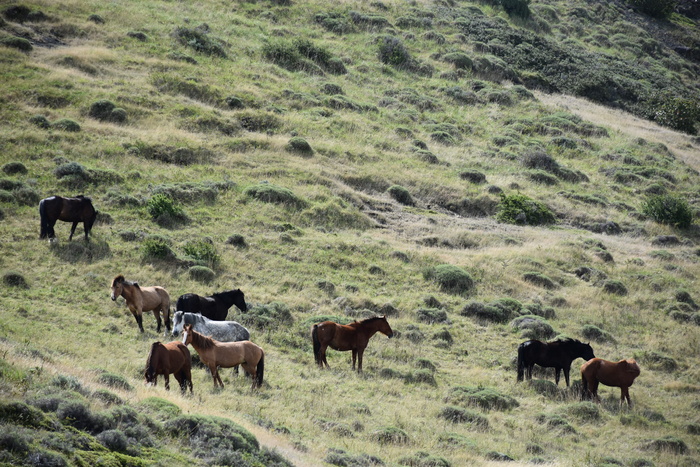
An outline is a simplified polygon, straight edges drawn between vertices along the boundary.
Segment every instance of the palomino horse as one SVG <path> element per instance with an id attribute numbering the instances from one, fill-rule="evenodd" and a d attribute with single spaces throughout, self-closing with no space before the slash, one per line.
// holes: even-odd
<path id="1" fill-rule="evenodd" d="M 191 324 L 186 324 L 183 328 L 183 335 L 182 344 L 187 345 L 192 345 L 199 355 L 201 361 L 208 366 L 213 379 L 215 388 L 219 385 L 224 387 L 217 368 L 229 368 L 239 365 L 253 378 L 251 389 L 259 388 L 263 384 L 264 364 L 264 352 L 262 348 L 250 341 L 230 342 L 220 342 L 194 331 Z"/>
<path id="2" fill-rule="evenodd" d="M 326 357 L 327 346 L 339 351 L 352 350 L 352 367 L 354 371 L 357 359 L 357 372 L 362 373 L 363 354 L 370 338 L 377 332 L 381 332 L 390 338 L 393 336 L 393 332 L 387 321 L 385 316 L 366 319 L 360 322 L 356 321 L 347 325 L 338 324 L 332 321 L 326 321 L 313 325 L 311 332 L 316 363 L 323 369 L 324 364 L 330 369 Z"/>
<path id="3" fill-rule="evenodd" d="M 170 331 L 170 298 L 168 292 L 163 288 L 158 286 L 148 287 L 140 287 L 137 282 L 127 281 L 124 276 L 120 274 L 113 279 L 111 286 L 111 298 L 114 302 L 120 295 L 124 297 L 127 303 L 129 309 L 134 316 L 141 332 L 144 332 L 142 321 L 142 315 L 143 311 L 152 311 L 157 321 L 157 332 L 160 332 L 162 323 L 160 314 L 161 312 L 167 329 L 166 334 Z"/>
<path id="4" fill-rule="evenodd" d="M 243 312 L 247 311 L 247 306 L 243 292 L 239 289 L 216 293 L 208 297 L 203 297 L 193 293 L 188 293 L 179 297 L 176 303 L 176 310 L 188 312 L 199 313 L 209 319 L 218 321 L 222 321 L 226 319 L 230 306 L 235 305 Z"/>
<path id="5" fill-rule="evenodd" d="M 522 381 L 526 369 L 528 379 L 532 379 L 532 371 L 535 363 L 542 367 L 555 367 L 555 381 L 558 386 L 561 371 L 563 369 L 567 387 L 570 386 L 570 370 L 571 362 L 579 357 L 584 359 L 589 360 L 595 357 L 591 346 L 574 339 L 567 338 L 545 343 L 538 340 L 530 340 L 522 343 L 518 346 L 517 369 L 517 381 Z"/>
<path id="6" fill-rule="evenodd" d="M 602 383 L 603 385 L 621 388 L 621 394 L 620 405 L 621 407 L 626 399 L 629 408 L 632 406 L 629 394 L 629 388 L 640 373 L 640 368 L 634 359 L 621 360 L 617 362 L 608 361 L 598 358 L 593 358 L 582 365 L 581 369 L 582 383 L 582 395 L 585 397 L 591 394 L 596 400 L 600 400 L 597 394 L 598 384 Z"/>
<path id="7" fill-rule="evenodd" d="M 84 226 L 85 240 L 88 241 L 88 236 L 97 216 L 97 212 L 93 207 L 91 199 L 82 195 L 72 198 L 66 198 L 59 196 L 53 196 L 41 200 L 39 204 L 40 222 L 40 238 L 47 238 L 51 239 L 55 238 L 54 226 L 58 220 L 72 222 L 72 226 L 68 241 L 70 241 L 75 232 L 78 223 L 82 222 Z"/>
<path id="8" fill-rule="evenodd" d="M 188 384 L 192 394 L 191 365 L 191 356 L 187 347 L 177 340 L 166 344 L 159 342 L 154 342 L 151 347 L 147 360 L 144 376 L 147 384 L 157 385 L 157 379 L 158 375 L 164 375 L 165 381 L 165 389 L 169 391 L 169 375 L 173 373 L 180 386 L 182 393 L 186 393 L 187 386 Z"/>

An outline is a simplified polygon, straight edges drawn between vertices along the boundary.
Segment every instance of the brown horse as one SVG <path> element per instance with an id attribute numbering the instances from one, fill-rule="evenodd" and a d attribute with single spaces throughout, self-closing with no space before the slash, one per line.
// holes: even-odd
<path id="1" fill-rule="evenodd" d="M 157 321 L 157 332 L 160 332 L 162 323 L 160 314 L 161 312 L 167 329 L 166 334 L 170 332 L 170 298 L 168 292 L 163 288 L 158 286 L 148 287 L 140 287 L 137 282 L 127 281 L 124 276 L 120 274 L 113 279 L 111 286 L 111 298 L 114 302 L 120 295 L 124 297 L 127 303 L 128 308 L 134 316 L 141 332 L 144 332 L 142 321 L 142 315 L 143 311 L 152 311 Z"/>
<path id="2" fill-rule="evenodd" d="M 57 220 L 72 222 L 72 226 L 68 241 L 71 241 L 74 234 L 78 223 L 82 222 L 84 227 L 85 236 L 85 240 L 88 241 L 88 236 L 97 216 L 97 212 L 94 208 L 90 198 L 80 195 L 74 198 L 66 198 L 59 196 L 53 196 L 41 200 L 39 204 L 40 220 L 40 238 L 47 238 L 51 239 L 55 238 L 54 226 Z"/>
<path id="3" fill-rule="evenodd" d="M 229 368 L 239 365 L 253 378 L 251 389 L 262 387 L 264 371 L 264 352 L 262 348 L 249 341 L 227 342 L 220 342 L 194 331 L 191 324 L 185 324 L 183 328 L 183 335 L 182 344 L 187 345 L 192 345 L 199 355 L 200 359 L 209 369 L 213 379 L 215 388 L 219 385 L 223 388 L 223 383 L 216 368 Z"/>
<path id="4" fill-rule="evenodd" d="M 173 373 L 180 386 L 182 393 L 186 393 L 188 383 L 191 394 L 193 388 L 191 376 L 191 356 L 188 348 L 179 341 L 174 341 L 166 344 L 159 342 L 154 342 L 151 347 L 147 360 L 144 376 L 147 384 L 157 385 L 157 379 L 158 375 L 164 375 L 165 381 L 165 389 L 169 391 L 169 375 Z"/>
<path id="5" fill-rule="evenodd" d="M 347 325 L 338 324 L 332 321 L 326 321 L 313 325 L 311 331 L 315 360 L 319 367 L 329 367 L 326 357 L 326 349 L 330 346 L 333 350 L 343 351 L 352 350 L 352 367 L 354 371 L 357 359 L 357 372 L 362 373 L 363 354 L 370 338 L 377 332 L 381 332 L 390 338 L 393 336 L 393 332 L 387 321 L 385 316 L 366 319 L 360 322 L 356 321 Z"/>
<path id="6" fill-rule="evenodd" d="M 617 362 L 613 362 L 597 358 L 593 358 L 582 365 L 581 369 L 582 383 L 582 396 L 587 397 L 590 393 L 598 402 L 600 400 L 597 394 L 598 383 L 608 386 L 621 387 L 621 394 L 620 407 L 626 400 L 630 409 L 632 405 L 629 394 L 629 388 L 640 373 L 640 368 L 634 359 L 621 360 Z"/>

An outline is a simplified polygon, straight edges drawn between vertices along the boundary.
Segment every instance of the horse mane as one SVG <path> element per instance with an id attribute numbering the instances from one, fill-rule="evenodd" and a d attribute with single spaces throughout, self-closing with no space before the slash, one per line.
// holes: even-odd
<path id="1" fill-rule="evenodd" d="M 115 276 L 112 283 L 112 286 L 119 282 L 125 282 L 125 278 L 122 274 L 118 274 L 120 275 Z"/>
<path id="2" fill-rule="evenodd" d="M 196 341 L 196 347 L 201 347 L 202 350 L 207 350 L 215 346 L 214 340 L 210 337 L 204 335 L 191 329 L 188 331 L 192 333 L 192 343 L 194 347 Z"/>
<path id="3" fill-rule="evenodd" d="M 583 344 L 580 340 L 567 337 L 563 338 L 559 338 L 550 342 L 556 342 L 564 344 L 572 343 L 579 344 Z"/>

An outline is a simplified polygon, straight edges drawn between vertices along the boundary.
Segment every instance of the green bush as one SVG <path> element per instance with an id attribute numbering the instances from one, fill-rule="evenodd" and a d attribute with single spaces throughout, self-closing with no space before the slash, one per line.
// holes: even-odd
<path id="1" fill-rule="evenodd" d="M 488 419 L 484 416 L 476 412 L 455 406 L 446 406 L 439 412 L 438 417 L 454 423 L 468 423 L 474 425 L 480 429 L 487 429 L 489 425 Z"/>
<path id="2" fill-rule="evenodd" d="M 216 250 L 215 246 L 210 241 L 200 240 L 190 240 L 183 247 L 185 254 L 197 261 L 202 263 L 212 268 L 217 267 L 220 261 L 220 256 Z"/>
<path id="3" fill-rule="evenodd" d="M 370 434 L 370 439 L 380 444 L 397 444 L 401 445 L 406 444 L 410 441 L 408 434 L 402 429 L 395 427 L 384 427 L 376 430 Z"/>
<path id="4" fill-rule="evenodd" d="M 387 189 L 387 191 L 391 197 L 395 199 L 398 202 L 405 205 L 412 206 L 415 204 L 413 199 L 407 189 L 399 185 L 393 185 Z"/>
<path id="5" fill-rule="evenodd" d="M 529 6 L 530 0 L 500 0 L 500 3 L 508 15 L 517 16 L 524 19 L 528 19 L 530 17 L 530 13 Z"/>
<path id="6" fill-rule="evenodd" d="M 247 312 L 240 317 L 241 324 L 254 327 L 260 329 L 270 329 L 282 326 L 287 326 L 293 322 L 293 318 L 287 305 L 281 302 L 272 302 L 266 305 L 259 305 L 249 308 Z"/>
<path id="7" fill-rule="evenodd" d="M 519 406 L 517 400 L 510 396 L 500 393 L 496 390 L 491 388 L 477 387 L 457 386 L 450 389 L 445 401 L 455 404 L 477 406 L 486 410 L 509 410 Z"/>
<path id="8" fill-rule="evenodd" d="M 646 14 L 653 17 L 660 18 L 668 17 L 675 9 L 678 4 L 678 0 L 627 0 L 631 5 Z"/>
<path id="9" fill-rule="evenodd" d="M 307 203 L 292 192 L 291 190 L 268 183 L 262 183 L 260 184 L 247 187 L 243 192 L 244 195 L 249 197 L 264 202 L 279 204 L 300 208 L 305 207 Z"/>
<path id="10" fill-rule="evenodd" d="M 193 49 L 198 52 L 208 55 L 226 58 L 227 54 L 222 44 L 217 40 L 208 36 L 208 28 L 203 25 L 195 28 L 191 28 L 179 27 L 174 30 L 173 35 L 180 43 Z"/>
<path id="11" fill-rule="evenodd" d="M 607 332 L 594 325 L 587 324 L 583 326 L 581 333 L 584 338 L 600 343 L 615 342 L 615 339 Z"/>
<path id="12" fill-rule="evenodd" d="M 434 308 L 419 308 L 416 313 L 416 319 L 420 322 L 431 324 L 440 323 L 444 323 L 448 322 L 447 314 L 445 310 Z"/>
<path id="13" fill-rule="evenodd" d="M 433 280 L 438 283 L 442 290 L 449 293 L 464 295 L 470 292 L 474 286 L 474 281 L 470 275 L 463 269 L 453 265 L 443 264 L 424 271 L 423 275 L 426 280 Z"/>
<path id="14" fill-rule="evenodd" d="M 175 254 L 171 248 L 171 242 L 166 238 L 159 235 L 149 235 L 144 241 L 142 247 L 144 258 L 148 260 L 154 259 L 165 260 L 175 258 Z"/>
<path id="15" fill-rule="evenodd" d="M 672 195 L 656 195 L 648 198 L 642 204 L 642 212 L 647 216 L 659 223 L 670 225 L 680 228 L 687 228 L 693 223 L 693 213 L 691 208 L 686 200 Z"/>
<path id="16" fill-rule="evenodd" d="M 432 455 L 427 452 L 420 451 L 411 456 L 406 456 L 399 459 L 398 464 L 402 466 L 431 467 L 451 467 L 452 465 L 449 461 L 442 457 Z"/>
<path id="17" fill-rule="evenodd" d="M 530 272 L 523 274 L 523 279 L 526 281 L 538 286 L 548 289 L 553 289 L 557 288 L 557 284 L 551 279 L 547 276 L 538 272 Z"/>
<path id="18" fill-rule="evenodd" d="M 33 115 L 29 120 L 29 122 L 35 125 L 40 128 L 45 129 L 46 129 L 50 128 L 51 124 L 45 116 L 41 115 Z"/>
<path id="19" fill-rule="evenodd" d="M 27 168 L 23 163 L 19 162 L 10 162 L 2 165 L 2 171 L 8 175 L 23 174 L 27 174 Z"/>
<path id="20" fill-rule="evenodd" d="M 161 193 L 157 193 L 149 200 L 146 207 L 152 219 L 160 225 L 166 226 L 178 223 L 183 223 L 187 222 L 188 218 L 182 208 L 169 196 Z"/>
<path id="21" fill-rule="evenodd" d="M 279 117 L 272 113 L 268 112 L 244 111 L 238 114 L 238 118 L 242 127 L 246 130 L 252 132 L 273 132 L 282 126 L 282 122 Z"/>
<path id="22" fill-rule="evenodd" d="M 385 36 L 379 39 L 378 53 L 379 59 L 382 63 L 393 66 L 399 69 L 404 69 L 409 67 L 413 59 L 401 40 L 399 38 L 392 36 Z"/>
<path id="23" fill-rule="evenodd" d="M 0 39 L 0 45 L 17 49 L 24 52 L 29 52 L 33 50 L 33 46 L 27 39 L 15 36 L 11 36 Z"/>
<path id="24" fill-rule="evenodd" d="M 133 387 L 123 376 L 107 372 L 101 374 L 97 379 L 99 383 L 104 384 L 113 388 L 126 390 L 133 391 Z"/>
<path id="25" fill-rule="evenodd" d="M 625 296 L 629 293 L 626 287 L 621 281 L 615 280 L 607 280 L 603 282 L 603 290 L 610 294 L 622 296 Z"/>
<path id="26" fill-rule="evenodd" d="M 513 318 L 514 315 L 511 309 L 495 306 L 492 304 L 485 304 L 481 302 L 471 301 L 460 312 L 461 316 L 466 316 L 474 318 L 480 321 L 484 321 L 498 323 L 504 323 Z"/>
<path id="27" fill-rule="evenodd" d="M 207 267 L 203 266 L 193 266 L 189 268 L 188 273 L 190 278 L 199 282 L 208 283 L 213 281 L 216 277 L 216 273 L 211 269 Z"/>
<path id="28" fill-rule="evenodd" d="M 11 271 L 3 274 L 3 282 L 6 286 L 27 289 L 30 287 L 24 277 L 19 273 Z"/>
<path id="29" fill-rule="evenodd" d="M 304 138 L 298 137 L 292 137 L 289 141 L 285 148 L 287 151 L 310 155 L 314 152 L 312 148 L 308 142 Z"/>
<path id="30" fill-rule="evenodd" d="M 501 222 L 516 224 L 522 224 L 535 225 L 550 224 L 555 222 L 555 215 L 542 203 L 534 200 L 522 194 L 506 195 L 503 193 L 500 194 L 501 199 L 498 205 L 497 210 L 496 219 Z"/>
<path id="31" fill-rule="evenodd" d="M 51 123 L 51 127 L 60 130 L 70 132 L 78 132 L 82 130 L 80 124 L 70 119 L 64 118 Z"/>

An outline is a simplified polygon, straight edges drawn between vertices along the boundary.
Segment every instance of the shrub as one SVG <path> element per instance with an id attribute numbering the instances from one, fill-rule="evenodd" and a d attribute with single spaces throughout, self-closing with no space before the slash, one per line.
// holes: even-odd
<path id="1" fill-rule="evenodd" d="M 463 180 L 469 181 L 474 184 L 481 184 L 486 183 L 486 175 L 481 172 L 473 170 L 467 170 L 460 172 L 459 176 Z"/>
<path id="2" fill-rule="evenodd" d="M 378 56 L 380 61 L 385 64 L 393 66 L 399 69 L 404 69 L 409 67 L 412 61 L 410 54 L 400 39 L 392 36 L 385 36 L 379 39 L 379 45 Z"/>
<path id="3" fill-rule="evenodd" d="M 29 120 L 29 122 L 35 125 L 40 128 L 45 129 L 46 129 L 50 128 L 51 124 L 50 123 L 46 117 L 42 115 L 33 115 Z"/>
<path id="4" fill-rule="evenodd" d="M 642 450 L 664 452 L 669 452 L 679 454 L 684 454 L 688 452 L 687 444 L 681 439 L 670 436 L 662 438 L 648 441 L 642 446 Z"/>
<path id="5" fill-rule="evenodd" d="M 460 311 L 460 315 L 475 318 L 481 321 L 485 321 L 497 323 L 504 323 L 513 318 L 513 311 L 507 308 L 495 306 L 491 304 L 485 304 L 481 302 L 471 301 Z"/>
<path id="6" fill-rule="evenodd" d="M 0 422 L 27 427 L 32 429 L 53 430 L 57 428 L 57 423 L 37 408 L 29 405 L 23 402 L 0 402 Z"/>
<path id="7" fill-rule="evenodd" d="M 104 446 L 110 450 L 113 451 L 123 452 L 126 451 L 128 445 L 126 435 L 120 430 L 115 429 L 111 430 L 107 430 L 97 435 L 97 440 Z"/>
<path id="8" fill-rule="evenodd" d="M 488 419 L 484 416 L 475 412 L 454 406 L 445 406 L 437 416 L 453 423 L 468 423 L 476 426 L 480 429 L 487 429 L 489 425 Z"/>
<path id="9" fill-rule="evenodd" d="M 173 224 L 185 223 L 189 220 L 187 216 L 180 206 L 169 196 L 161 193 L 157 193 L 149 200 L 146 207 L 153 220 L 163 226 L 169 226 Z"/>
<path id="10" fill-rule="evenodd" d="M 653 117 L 655 121 L 662 125 L 691 135 L 695 134 L 697 125 L 700 120 L 700 107 L 696 100 L 689 99 L 672 96 L 663 96 L 658 103 Z"/>
<path id="11" fill-rule="evenodd" d="M 243 194 L 257 200 L 270 203 L 281 204 L 298 208 L 305 207 L 307 203 L 292 192 L 291 190 L 268 183 L 262 183 L 260 184 L 247 187 L 243 192 Z"/>
<path id="12" fill-rule="evenodd" d="M 133 388 L 129 383 L 123 376 L 107 372 L 100 374 L 97 380 L 102 384 L 104 384 L 113 388 L 127 390 L 132 392 Z"/>
<path id="13" fill-rule="evenodd" d="M 420 322 L 424 322 L 430 324 L 441 323 L 445 323 L 448 321 L 447 314 L 444 310 L 435 308 L 419 308 L 416 313 L 417 317 L 416 319 Z"/>
<path id="14" fill-rule="evenodd" d="M 407 444 L 410 439 L 407 433 L 402 429 L 395 427 L 384 427 L 375 431 L 370 434 L 370 439 L 380 444 Z"/>
<path id="15" fill-rule="evenodd" d="M 470 405 L 477 406 L 486 410 L 509 410 L 519 406 L 519 402 L 510 396 L 502 394 L 494 389 L 481 387 L 475 387 L 457 386 L 450 389 L 446 400 L 452 403 L 463 405 Z"/>
<path id="16" fill-rule="evenodd" d="M 390 195 L 393 198 L 398 202 L 405 205 L 412 206 L 415 204 L 409 192 L 403 187 L 399 185 L 393 185 L 386 190 Z"/>
<path id="17" fill-rule="evenodd" d="M 547 276 L 538 272 L 529 272 L 524 274 L 523 275 L 523 279 L 526 281 L 538 286 L 548 289 L 554 289 L 558 287 L 555 282 Z"/>
<path id="18" fill-rule="evenodd" d="M 433 280 L 438 283 L 442 290 L 449 293 L 464 295 L 470 292 L 474 286 L 474 282 L 470 275 L 463 269 L 454 265 L 442 264 L 428 270 L 424 271 L 423 275 L 426 280 Z"/>
<path id="19" fill-rule="evenodd" d="M 218 266 L 220 260 L 220 256 L 217 252 L 215 246 L 210 241 L 202 240 L 190 240 L 182 247 L 185 253 L 196 261 L 201 262 L 212 268 Z"/>
<path id="20" fill-rule="evenodd" d="M 443 457 L 434 456 L 426 452 L 420 451 L 413 455 L 404 457 L 403 457 L 398 460 L 398 464 L 403 466 L 424 467 L 451 467 L 451 463 Z"/>
<path id="21" fill-rule="evenodd" d="M 107 390 L 103 389 L 97 389 L 91 396 L 106 404 L 113 405 L 122 405 L 126 402 L 122 398 L 115 394 Z"/>
<path id="22" fill-rule="evenodd" d="M 248 246 L 246 240 L 244 236 L 240 234 L 233 234 L 227 238 L 226 243 L 227 244 L 235 246 L 239 248 L 245 248 Z"/>
<path id="23" fill-rule="evenodd" d="M 81 126 L 75 121 L 70 119 L 64 118 L 51 123 L 51 127 L 60 130 L 70 132 L 77 132 L 81 131 Z"/>
<path id="24" fill-rule="evenodd" d="M 3 274 L 3 282 L 6 286 L 27 289 L 30 287 L 24 277 L 19 273 L 10 271 Z"/>
<path id="25" fill-rule="evenodd" d="M 634 358 L 645 363 L 643 364 L 653 370 L 658 370 L 670 373 L 678 369 L 678 364 L 676 360 L 666 355 L 652 351 L 642 351 L 644 352 L 635 353 Z"/>
<path id="26" fill-rule="evenodd" d="M 686 200 L 672 195 L 656 195 L 648 198 L 642 203 L 642 212 L 647 216 L 651 218 L 658 223 L 671 225 L 680 228 L 687 228 L 692 224 L 693 218 L 693 213 L 691 208 Z"/>
<path id="27" fill-rule="evenodd" d="M 524 19 L 528 19 L 530 17 L 530 13 L 529 6 L 530 0 L 500 0 L 500 3 L 508 15 L 513 16 L 517 16 Z"/>
<path id="28" fill-rule="evenodd" d="M 271 329 L 271 327 L 276 327 L 284 325 L 289 325 L 294 321 L 287 305 L 281 302 L 272 302 L 266 305 L 259 305 L 248 308 L 248 311 L 240 317 L 240 321 L 243 325 L 250 326 L 260 329 Z"/>
<path id="29" fill-rule="evenodd" d="M 500 194 L 501 199 L 497 207 L 498 211 L 495 218 L 501 222 L 516 224 L 520 224 L 537 225 L 555 223 L 555 216 L 545 205 L 526 196 L 520 194 L 510 195 Z"/>
<path id="30" fill-rule="evenodd" d="M 22 455 L 26 454 L 29 449 L 29 444 L 27 439 L 19 432 L 5 432 L 0 435 L 0 451 L 8 451 L 15 454 Z"/>
<path id="31" fill-rule="evenodd" d="M 150 235 L 143 241 L 142 248 L 143 254 L 145 259 L 150 260 L 154 259 L 163 260 L 171 259 L 175 258 L 175 254 L 171 248 L 171 244 L 170 240 L 159 235 Z"/>
<path id="32" fill-rule="evenodd" d="M 516 329 L 524 331 L 522 337 L 530 339 L 537 339 L 541 340 L 550 338 L 554 336 L 555 332 L 551 325 L 547 321 L 547 320 L 539 316 L 533 315 L 526 315 L 515 319 L 511 322 L 511 326 Z"/>
<path id="33" fill-rule="evenodd" d="M 116 107 L 115 104 L 108 100 L 98 100 L 92 104 L 89 110 L 88 115 L 93 118 L 103 121 L 108 121 L 117 123 L 121 123 L 125 122 L 127 118 L 127 114 L 124 109 Z"/>
<path id="34" fill-rule="evenodd" d="M 470 70 L 472 67 L 472 60 L 466 54 L 459 52 L 455 52 L 451 53 L 448 53 L 441 58 L 446 62 L 452 64 L 455 68 L 459 69 Z"/>
<path id="35" fill-rule="evenodd" d="M 607 332 L 594 325 L 584 325 L 582 329 L 581 333 L 584 338 L 592 340 L 599 343 L 613 342 L 614 344 L 615 339 Z"/>
<path id="36" fill-rule="evenodd" d="M 27 39 L 15 36 L 11 36 L 0 39 L 0 45 L 17 49 L 24 52 L 29 52 L 33 50 L 33 46 Z"/>
<path id="37" fill-rule="evenodd" d="M 213 281 L 216 277 L 216 273 L 211 269 L 207 267 L 203 266 L 193 266 L 189 268 L 188 273 L 190 278 L 199 282 L 208 283 Z"/>
<path id="38" fill-rule="evenodd" d="M 238 116 L 241 126 L 246 130 L 252 132 L 273 132 L 282 126 L 282 121 L 274 114 L 267 112 L 244 111 L 238 114 Z"/>
<path id="39" fill-rule="evenodd" d="M 2 165 L 2 171 L 8 175 L 23 174 L 27 174 L 27 169 L 25 165 L 20 162 L 10 162 Z"/>
<path id="40" fill-rule="evenodd" d="M 195 28 L 189 28 L 179 27 L 174 30 L 173 35 L 180 43 L 191 48 L 200 53 L 208 55 L 226 58 L 227 54 L 224 49 L 223 45 L 217 40 L 208 36 L 208 27 L 202 25 Z"/>
<path id="41" fill-rule="evenodd" d="M 668 17 L 675 9 L 678 4 L 678 0 L 627 0 L 631 5 L 646 14 L 653 17 L 660 18 Z"/>
<path id="42" fill-rule="evenodd" d="M 617 280 L 607 280 L 603 282 L 603 289 L 606 293 L 622 296 L 626 296 L 628 293 L 626 286 L 621 282 Z"/>
<path id="43" fill-rule="evenodd" d="M 304 138 L 298 137 L 292 137 L 284 148 L 288 151 L 301 153 L 306 155 L 310 155 L 314 152 L 312 148 L 308 142 Z"/>

